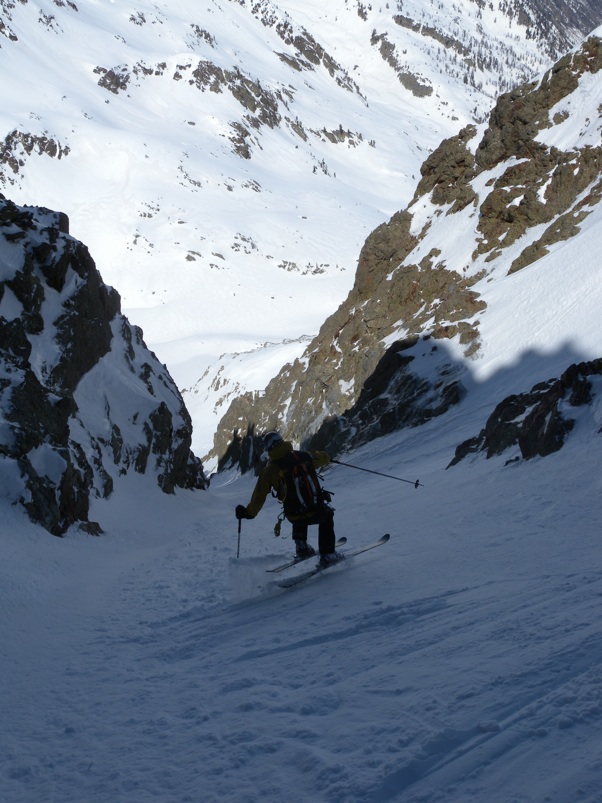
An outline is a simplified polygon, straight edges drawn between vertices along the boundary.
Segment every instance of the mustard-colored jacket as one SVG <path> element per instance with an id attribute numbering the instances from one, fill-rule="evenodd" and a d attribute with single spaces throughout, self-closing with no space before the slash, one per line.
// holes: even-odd
<path id="1" fill-rule="evenodd" d="M 268 452 L 270 461 L 260 475 L 247 508 L 248 515 L 253 518 L 259 513 L 269 493 L 274 490 L 279 500 L 284 503 L 286 492 L 286 484 L 283 471 L 275 461 L 283 457 L 294 449 L 289 441 L 283 441 Z M 311 453 L 316 467 L 322 467 L 330 463 L 330 457 L 327 452 L 318 451 Z M 297 516 L 290 516 L 290 520 L 299 520 L 306 517 L 302 515 Z"/>

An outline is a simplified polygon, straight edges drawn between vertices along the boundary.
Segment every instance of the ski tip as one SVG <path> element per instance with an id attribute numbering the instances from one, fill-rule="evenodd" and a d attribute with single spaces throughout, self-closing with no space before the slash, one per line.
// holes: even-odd
<path id="1" fill-rule="evenodd" d="M 387 533 L 383 535 L 380 540 L 382 543 L 386 543 L 390 538 L 391 537 L 389 533 Z"/>

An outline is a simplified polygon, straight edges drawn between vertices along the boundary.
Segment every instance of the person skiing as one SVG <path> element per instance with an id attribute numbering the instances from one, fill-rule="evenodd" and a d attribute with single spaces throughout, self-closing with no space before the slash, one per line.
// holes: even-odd
<path id="1" fill-rule="evenodd" d="M 237 519 L 254 519 L 261 509 L 271 490 L 283 505 L 284 516 L 292 523 L 292 536 L 296 545 L 296 553 L 299 558 L 307 558 L 315 555 L 315 550 L 308 543 L 308 526 L 318 524 L 318 545 L 321 564 L 326 565 L 339 559 L 340 555 L 335 552 L 334 510 L 329 503 L 329 494 L 321 488 L 314 466 L 323 467 L 331 461 L 327 452 L 319 451 L 312 453 L 294 450 L 291 443 L 283 439 L 279 433 L 274 431 L 265 435 L 264 444 L 268 452 L 269 462 L 260 474 L 248 506 L 237 505 L 235 511 Z"/>

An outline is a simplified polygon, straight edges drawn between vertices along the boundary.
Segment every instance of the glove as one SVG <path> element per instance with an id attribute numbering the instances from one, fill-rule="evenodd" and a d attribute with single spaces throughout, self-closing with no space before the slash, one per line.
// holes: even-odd
<path id="1" fill-rule="evenodd" d="M 247 508 L 243 505 L 237 505 L 235 510 L 235 514 L 237 519 L 250 519 L 253 517 L 248 514 Z"/>

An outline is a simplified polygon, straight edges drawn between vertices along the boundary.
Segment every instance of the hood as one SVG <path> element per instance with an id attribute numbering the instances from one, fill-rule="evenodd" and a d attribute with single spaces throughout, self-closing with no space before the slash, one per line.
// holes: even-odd
<path id="1" fill-rule="evenodd" d="M 293 451 L 292 443 L 288 441 L 282 441 L 272 448 L 268 453 L 270 460 L 276 460 L 280 459 L 289 453 Z"/>

